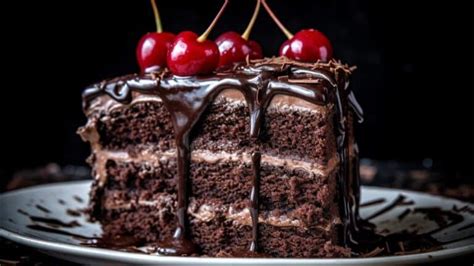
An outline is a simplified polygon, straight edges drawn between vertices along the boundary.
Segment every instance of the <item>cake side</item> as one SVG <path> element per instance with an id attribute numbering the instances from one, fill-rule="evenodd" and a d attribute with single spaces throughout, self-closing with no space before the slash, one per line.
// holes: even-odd
<path id="1" fill-rule="evenodd" d="M 341 180 L 341 162 L 337 120 L 340 115 L 334 91 L 327 80 L 307 74 L 312 68 L 275 71 L 274 65 L 256 63 L 240 71 L 244 72 L 254 67 L 273 67 L 273 71 L 266 71 L 229 77 L 226 72 L 217 76 L 220 81 L 227 79 L 252 80 L 268 75 L 260 84 L 283 84 L 321 93 L 315 102 L 307 98 L 277 94 L 265 108 L 260 130 L 257 138 L 249 136 L 251 129 L 251 107 L 255 102 L 248 101 L 245 89 L 235 90 L 231 82 L 210 101 L 190 132 L 189 204 L 187 208 L 191 240 L 197 244 L 204 255 L 231 255 L 248 248 L 250 242 L 257 240 L 258 251 L 270 256 L 281 257 L 322 257 L 345 256 L 349 254 L 342 237 L 348 216 L 341 206 L 343 190 Z M 93 217 L 102 222 L 106 233 L 124 233 L 143 237 L 146 242 L 161 242 L 171 237 L 176 227 L 176 215 L 178 191 L 177 162 L 175 135 L 176 128 L 171 114 L 156 91 L 176 81 L 173 77 L 145 80 L 150 91 L 133 90 L 127 102 L 120 102 L 105 93 L 88 102 L 85 109 L 90 121 L 81 131 L 83 138 L 91 142 L 93 153 L 90 161 L 96 178 L 92 192 Z M 255 185 L 253 155 L 260 152 L 258 212 L 258 218 L 252 215 L 250 192 Z M 328 66 L 317 73 L 346 84 L 347 70 L 332 69 Z M 121 85 L 140 81 L 134 76 Z M 251 84 L 245 84 L 250 90 L 256 87 Z M 257 236 L 253 229 L 258 223 Z"/>

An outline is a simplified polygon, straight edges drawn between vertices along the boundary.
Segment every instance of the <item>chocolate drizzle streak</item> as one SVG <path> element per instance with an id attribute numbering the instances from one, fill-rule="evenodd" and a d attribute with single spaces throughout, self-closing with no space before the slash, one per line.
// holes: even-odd
<path id="1" fill-rule="evenodd" d="M 474 223 L 469 223 L 471 224 L 468 224 L 464 226 L 457 229 L 458 231 L 462 231 L 467 229 L 472 228 L 474 227 Z"/>
<path id="2" fill-rule="evenodd" d="M 55 218 L 50 218 L 37 216 L 31 215 L 21 209 L 18 209 L 17 212 L 30 218 L 30 220 L 34 222 L 43 223 L 49 226 L 50 227 L 56 228 L 60 227 L 65 228 L 70 228 L 82 226 L 75 220 L 69 222 L 65 222 Z"/>
<path id="3" fill-rule="evenodd" d="M 256 252 L 257 248 L 258 232 L 258 226 L 259 204 L 259 194 L 260 174 L 261 154 L 258 152 L 254 152 L 252 155 L 252 167 L 254 172 L 253 176 L 252 187 L 250 195 L 251 204 L 250 211 L 252 222 L 252 240 L 249 249 L 252 252 Z"/>
<path id="4" fill-rule="evenodd" d="M 386 202 L 386 199 L 382 198 L 377 198 L 379 199 L 376 199 L 366 202 L 360 204 L 359 207 L 361 208 L 373 206 L 381 204 Z"/>
<path id="5" fill-rule="evenodd" d="M 50 210 L 41 205 L 37 205 L 39 204 L 35 205 L 36 208 L 41 211 L 45 213 L 50 213 Z"/>
<path id="6" fill-rule="evenodd" d="M 178 77 L 166 72 L 156 73 L 143 76 L 131 75 L 103 82 L 85 90 L 83 106 L 86 112 L 96 97 L 107 95 L 116 101 L 126 105 L 131 102 L 133 92 L 158 96 L 171 115 L 175 132 L 175 139 L 177 150 L 178 174 L 178 189 L 177 228 L 172 239 L 161 243 L 160 253 L 178 255 L 196 253 L 195 247 L 189 240 L 187 213 L 189 195 L 188 191 L 190 158 L 190 133 L 206 109 L 214 100 L 217 95 L 225 89 L 235 89 L 242 93 L 249 109 L 250 117 L 250 137 L 258 140 L 266 109 L 275 95 L 289 95 L 319 105 L 335 104 L 335 118 L 338 152 L 341 164 L 338 176 L 338 183 L 341 190 L 340 203 L 341 215 L 346 218 L 344 224 L 344 244 L 350 241 L 345 237 L 357 230 L 359 193 L 358 170 L 358 161 L 351 163 L 349 158 L 348 119 L 349 112 L 347 106 L 351 107 L 358 120 L 362 122 L 362 111 L 348 87 L 348 76 L 352 69 L 335 61 L 324 63 L 309 64 L 292 61 L 282 58 L 274 58 L 253 61 L 247 65 L 243 64 L 229 70 L 222 70 L 213 76 L 187 77 Z M 257 252 L 258 220 L 258 198 L 260 167 L 260 154 L 257 149 L 252 155 L 253 178 L 250 209 L 252 220 L 252 242 L 249 247 L 250 252 Z M 351 180 L 346 180 L 350 172 Z"/>
<path id="7" fill-rule="evenodd" d="M 33 225 L 27 225 L 28 228 L 34 230 L 39 231 L 56 234 L 68 236 L 81 240 L 85 240 L 94 239 L 93 237 L 89 237 L 77 234 L 64 230 L 49 227 L 36 224 L 31 224 Z"/>
<path id="8" fill-rule="evenodd" d="M 398 206 L 414 205 L 414 202 L 410 200 L 407 201 L 405 196 L 400 194 L 395 200 L 383 208 L 366 218 L 366 220 L 371 220 L 379 216 L 388 212 L 394 208 Z"/>
<path id="9" fill-rule="evenodd" d="M 82 198 L 76 195 L 73 196 L 74 200 L 75 200 L 79 203 L 83 203 L 84 201 Z"/>
<path id="10" fill-rule="evenodd" d="M 69 209 L 67 209 L 66 212 L 69 216 L 77 217 L 81 216 L 81 211 L 77 210 Z"/>

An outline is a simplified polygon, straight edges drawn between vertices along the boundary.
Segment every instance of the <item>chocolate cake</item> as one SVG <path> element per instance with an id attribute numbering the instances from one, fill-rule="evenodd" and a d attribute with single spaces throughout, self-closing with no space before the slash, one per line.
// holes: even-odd
<path id="1" fill-rule="evenodd" d="M 78 131 L 82 138 L 90 143 L 92 150 L 89 160 L 95 177 L 90 195 L 90 217 L 102 224 L 105 235 L 134 237 L 139 243 L 153 245 L 159 253 L 174 255 L 303 257 L 345 257 L 351 254 L 350 244 L 358 226 L 359 179 L 357 146 L 354 139 L 353 120 L 361 120 L 362 112 L 348 86 L 352 68 L 333 60 L 326 63 L 302 63 L 280 57 L 251 61 L 215 71 L 212 75 L 188 77 L 176 76 L 165 70 L 141 75 L 129 75 L 101 82 L 86 89 L 83 95 L 83 107 L 89 122 Z"/>

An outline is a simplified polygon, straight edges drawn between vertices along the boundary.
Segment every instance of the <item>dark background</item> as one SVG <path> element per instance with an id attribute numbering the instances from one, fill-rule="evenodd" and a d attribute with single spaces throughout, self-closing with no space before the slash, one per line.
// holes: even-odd
<path id="1" fill-rule="evenodd" d="M 366 121 L 357 130 L 362 156 L 382 160 L 397 160 L 419 162 L 426 158 L 433 159 L 434 167 L 453 175 L 473 176 L 473 152 L 473 8 L 471 1 L 415 1 L 295 0 L 291 1 L 268 0 L 275 12 L 291 31 L 313 27 L 325 33 L 333 43 L 336 57 L 358 68 L 353 77 L 352 87 L 365 111 Z M 136 71 L 135 46 L 142 34 L 155 28 L 149 1 L 85 1 L 59 1 L 53 4 L 49 1 L 19 2 L 7 9 L 13 16 L 5 23 L 2 41 L 6 47 L 2 62 L 9 69 L 3 78 L 1 115 L 3 122 L 1 128 L 2 154 L 5 159 L 0 164 L 0 174 L 7 177 L 16 170 L 39 166 L 49 162 L 57 162 L 61 164 L 83 164 L 90 151 L 75 133 L 76 128 L 85 123 L 81 108 L 80 93 L 86 85 L 108 78 Z M 164 26 L 167 31 L 193 30 L 199 34 L 207 27 L 223 1 L 165 1 L 158 0 Z M 212 38 L 227 30 L 244 31 L 255 2 L 250 0 L 231 0 L 231 3 L 212 34 Z M 280 44 L 286 39 L 262 9 L 251 37 L 261 43 L 267 56 L 276 55 Z"/>

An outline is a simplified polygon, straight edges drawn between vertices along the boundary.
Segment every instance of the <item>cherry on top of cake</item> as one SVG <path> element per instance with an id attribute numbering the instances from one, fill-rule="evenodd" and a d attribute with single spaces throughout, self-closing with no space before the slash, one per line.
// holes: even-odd
<path id="1" fill-rule="evenodd" d="M 150 72 L 162 68 L 166 66 L 166 59 L 167 53 L 174 41 L 176 36 L 172 33 L 168 32 L 163 32 L 163 29 L 158 9 L 155 0 L 151 0 L 151 3 L 154 14 L 156 26 L 156 32 L 150 32 L 144 35 L 140 40 L 137 46 L 136 51 L 136 55 L 138 63 L 142 72 Z"/>
<path id="2" fill-rule="evenodd" d="M 233 63 L 242 62 L 248 59 L 259 59 L 263 58 L 263 53 L 262 48 L 259 43 L 253 40 L 249 40 L 250 35 L 260 10 L 261 1 L 257 0 L 255 9 L 247 27 L 244 32 L 240 35 L 233 31 L 229 31 L 224 33 L 217 37 L 215 41 L 218 46 L 220 52 L 220 56 L 219 65 L 220 67 L 233 64 Z"/>
<path id="3" fill-rule="evenodd" d="M 163 31 L 158 10 L 155 1 L 151 0 L 158 32 L 145 34 L 140 41 L 137 48 L 137 57 L 142 73 L 152 72 L 158 69 L 167 68 L 174 74 L 178 76 L 189 76 L 210 74 L 218 68 L 253 59 L 263 59 L 262 47 L 256 41 L 248 39 L 257 18 L 262 3 L 268 13 L 282 31 L 289 38 L 281 45 L 279 54 L 293 60 L 311 63 L 320 61 L 328 62 L 332 59 L 333 51 L 331 43 L 325 35 L 316 29 L 305 29 L 298 32 L 294 35 L 285 27 L 269 7 L 265 0 L 256 0 L 255 9 L 246 29 L 242 35 L 233 31 L 225 32 L 218 37 L 215 42 L 208 40 L 208 36 L 228 5 L 229 0 L 225 0 L 219 11 L 205 32 L 199 36 L 192 31 L 184 31 L 176 35 Z"/>
<path id="4" fill-rule="evenodd" d="M 328 38 L 321 32 L 313 28 L 301 30 L 294 35 L 284 26 L 266 2 L 266 0 L 260 0 L 263 4 L 265 9 L 277 25 L 288 38 L 281 46 L 279 50 L 280 56 L 284 56 L 297 61 L 308 62 L 315 62 L 319 61 L 328 62 L 333 56 L 333 48 Z"/>

